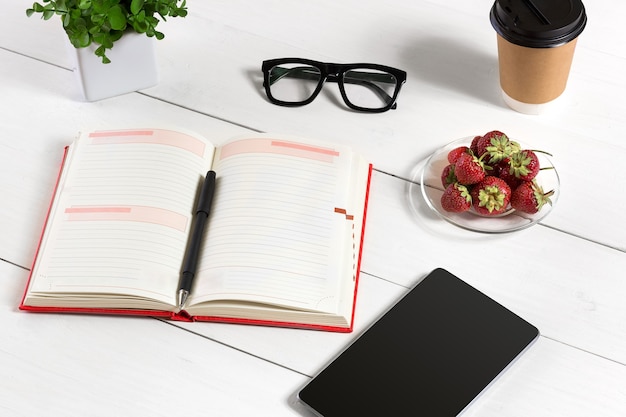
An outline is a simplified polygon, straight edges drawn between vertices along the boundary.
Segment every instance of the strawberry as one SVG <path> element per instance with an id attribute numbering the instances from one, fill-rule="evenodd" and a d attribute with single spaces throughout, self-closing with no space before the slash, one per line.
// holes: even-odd
<path id="1" fill-rule="evenodd" d="M 485 138 L 484 136 L 480 136 L 476 141 L 474 145 L 474 151 L 477 156 L 481 156 L 486 153 L 486 149 L 487 145 L 489 142 L 489 138 Z"/>
<path id="2" fill-rule="evenodd" d="M 445 187 L 458 181 L 457 180 L 455 173 L 455 166 L 454 164 L 450 164 L 443 168 L 443 170 L 441 176 L 442 185 Z"/>
<path id="3" fill-rule="evenodd" d="M 472 203 L 475 210 L 478 214 L 491 216 L 500 214 L 508 208 L 511 194 L 511 189 L 505 181 L 495 176 L 486 176 L 483 180 L 474 186 L 471 191 Z"/>
<path id="4" fill-rule="evenodd" d="M 509 159 L 509 174 L 522 181 L 529 181 L 536 177 L 540 169 L 540 164 L 537 156 L 533 150 L 522 150 L 512 155 Z"/>
<path id="5" fill-rule="evenodd" d="M 469 151 L 469 147 L 465 146 L 460 146 L 458 147 L 453 149 L 448 153 L 447 157 L 448 161 L 450 164 L 454 164 L 460 155 Z"/>
<path id="6" fill-rule="evenodd" d="M 470 153 L 464 153 L 459 156 L 455 164 L 455 172 L 458 182 L 464 185 L 471 185 L 479 182 L 486 176 L 485 170 L 486 170 L 485 166 L 479 158 Z"/>
<path id="7" fill-rule="evenodd" d="M 520 145 L 516 142 L 509 139 L 506 134 L 505 134 L 500 131 L 494 130 L 483 135 L 481 139 L 477 141 L 476 147 L 477 149 L 477 154 L 479 157 L 485 154 L 489 156 L 484 157 L 485 161 L 491 164 L 495 164 L 517 152 L 520 150 Z"/>
<path id="8" fill-rule="evenodd" d="M 513 190 L 523 181 L 520 179 L 515 177 L 514 173 L 511 169 L 510 162 L 510 158 L 506 158 L 501 161 L 496 165 L 494 169 L 495 175 L 504 180 L 509 186 Z"/>
<path id="9" fill-rule="evenodd" d="M 441 205 L 444 210 L 450 212 L 463 212 L 468 211 L 471 207 L 471 203 L 472 201 L 470 192 L 466 186 L 458 183 L 454 183 L 447 186 L 447 187 L 441 197 Z"/>
<path id="10" fill-rule="evenodd" d="M 513 190 L 511 197 L 511 205 L 514 209 L 525 213 L 532 214 L 537 213 L 546 203 L 551 204 L 550 197 L 554 194 L 554 190 L 544 193 L 543 188 L 534 180 L 530 181 L 523 181 L 518 187 Z"/>
<path id="11" fill-rule="evenodd" d="M 482 137 L 483 136 L 475 136 L 472 141 L 470 145 L 470 150 L 476 155 L 478 155 L 478 150 L 477 145 L 478 147 L 478 141 L 480 141 Z"/>

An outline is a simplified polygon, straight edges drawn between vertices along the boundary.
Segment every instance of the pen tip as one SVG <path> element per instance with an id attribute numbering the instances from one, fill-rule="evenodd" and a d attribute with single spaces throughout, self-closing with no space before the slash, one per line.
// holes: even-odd
<path id="1" fill-rule="evenodd" d="M 189 292 L 185 290 L 180 290 L 179 293 L 178 301 L 178 305 L 180 309 L 183 309 L 187 300 Z"/>

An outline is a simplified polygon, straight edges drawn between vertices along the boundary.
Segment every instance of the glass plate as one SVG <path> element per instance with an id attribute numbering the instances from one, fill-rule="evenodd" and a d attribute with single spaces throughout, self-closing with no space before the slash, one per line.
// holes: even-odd
<path id="1" fill-rule="evenodd" d="M 549 214 L 559 197 L 559 177 L 556 169 L 545 169 L 540 171 L 536 178 L 538 183 L 547 192 L 554 189 L 554 193 L 550 198 L 553 205 L 545 204 L 540 211 L 534 214 L 529 214 L 517 211 L 511 208 L 498 216 L 483 216 L 471 210 L 467 212 L 459 213 L 448 212 L 442 209 L 440 200 L 444 190 L 441 180 L 441 175 L 444 168 L 448 164 L 447 155 L 451 150 L 459 146 L 470 146 L 473 136 L 456 140 L 435 151 L 426 161 L 422 169 L 416 169 L 412 179 L 413 183 L 409 188 L 409 200 L 413 210 L 417 215 L 422 196 L 430 208 L 445 220 L 455 225 L 468 230 L 487 233 L 501 233 L 510 232 L 527 228 L 539 222 Z M 537 152 L 541 168 L 554 167 L 548 155 Z M 516 140 L 521 145 L 522 149 L 536 149 L 524 144 Z"/>

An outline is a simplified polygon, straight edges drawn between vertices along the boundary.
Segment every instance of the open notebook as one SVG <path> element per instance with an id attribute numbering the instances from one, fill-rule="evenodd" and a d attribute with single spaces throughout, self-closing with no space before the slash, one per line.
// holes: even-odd
<path id="1" fill-rule="evenodd" d="M 152 315 L 181 320 L 210 320 L 313 328 L 349 332 L 352 328 L 370 178 L 372 166 L 347 147 L 314 140 L 266 134 L 253 134 L 232 139 L 217 148 L 207 139 L 188 132 L 160 128 L 86 132 L 68 147 L 21 308 L 32 311 Z M 177 305 L 178 285 L 199 188 L 209 168 L 217 172 L 214 199 L 200 251 L 198 270 L 184 311 Z"/>

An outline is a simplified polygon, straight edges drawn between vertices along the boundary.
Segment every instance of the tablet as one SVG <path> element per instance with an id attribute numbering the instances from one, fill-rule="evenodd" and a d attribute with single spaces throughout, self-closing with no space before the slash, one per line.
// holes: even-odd
<path id="1" fill-rule="evenodd" d="M 538 329 L 495 301 L 447 271 L 439 268 L 432 271 L 298 392 L 298 399 L 317 415 L 325 417 L 365 416 L 457 416 L 539 336 Z"/>

